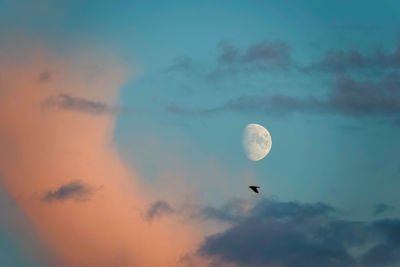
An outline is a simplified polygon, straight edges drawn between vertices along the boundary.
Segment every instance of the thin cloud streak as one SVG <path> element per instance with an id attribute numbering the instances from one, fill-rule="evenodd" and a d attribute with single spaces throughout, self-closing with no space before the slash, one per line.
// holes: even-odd
<path id="1" fill-rule="evenodd" d="M 42 104 L 46 107 L 55 107 L 60 109 L 69 110 L 73 110 L 90 114 L 95 115 L 113 114 L 117 113 L 121 110 L 120 108 L 111 106 L 105 103 L 72 96 L 67 94 L 60 94 L 57 96 L 52 96 L 46 99 Z"/>

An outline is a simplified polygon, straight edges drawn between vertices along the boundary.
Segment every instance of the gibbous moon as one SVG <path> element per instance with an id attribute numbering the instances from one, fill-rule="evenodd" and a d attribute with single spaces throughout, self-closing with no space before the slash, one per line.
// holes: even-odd
<path id="1" fill-rule="evenodd" d="M 243 142 L 243 146 L 246 154 L 249 159 L 253 161 L 258 161 L 264 158 L 271 150 L 272 142 L 271 136 L 267 130 L 262 126 L 258 124 L 248 124 L 244 131 Z"/>

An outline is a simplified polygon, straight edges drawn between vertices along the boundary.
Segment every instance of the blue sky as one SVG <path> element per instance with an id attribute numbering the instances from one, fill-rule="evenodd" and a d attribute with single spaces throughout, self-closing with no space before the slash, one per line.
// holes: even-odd
<path id="1" fill-rule="evenodd" d="M 70 49 L 91 44 L 115 54 L 135 73 L 121 89 L 119 105 L 134 111 L 119 113 L 113 137 L 124 160 L 145 178 L 144 183 L 155 183 L 166 175 L 184 175 L 195 185 L 202 179 L 215 185 L 202 185 L 200 199 L 204 205 L 222 205 L 230 198 L 248 198 L 247 183 L 254 182 L 261 186 L 263 196 L 281 201 L 322 202 L 335 206 L 347 219 L 374 220 L 373 209 L 378 203 L 392 207 L 386 211 L 388 216 L 397 217 L 400 200 L 398 196 L 400 169 L 399 151 L 400 121 L 400 28 L 400 4 L 396 1 L 234 1 L 81 1 L 40 1 L 39 5 L 26 1 L 4 1 L 0 2 L 0 38 L 12 32 L 23 32 L 45 41 L 61 53 Z M 243 152 L 241 140 L 244 128 L 249 123 L 258 123 L 266 127 L 271 134 L 273 142 L 271 153 L 260 162 L 250 162 Z M 0 251 L 4 240 L 15 245 L 19 236 L 14 236 L 5 228 L 0 227 Z M 0 253 L 0 261 L 18 258 L 16 248 L 8 257 Z M 9 264 L 17 266 L 33 266 L 23 261 Z"/>
<path id="2" fill-rule="evenodd" d="M 399 164 L 396 160 L 398 128 L 383 117 L 355 116 L 342 116 L 338 114 L 293 114 L 283 115 L 231 112 L 212 115 L 196 116 L 181 114 L 167 114 L 165 106 L 178 105 L 188 108 L 211 108 L 243 95 L 287 94 L 293 96 L 324 96 L 333 85 L 338 74 L 318 71 L 307 73 L 296 70 L 269 69 L 264 71 L 234 74 L 215 82 L 207 81 L 203 76 L 217 68 L 221 42 L 227 42 L 244 51 L 253 44 L 264 42 L 283 42 L 289 46 L 292 59 L 297 65 L 304 66 L 318 62 L 330 49 L 343 50 L 352 49 L 371 54 L 378 46 L 390 52 L 395 49 L 398 33 L 389 12 L 395 12 L 399 7 L 392 2 L 369 5 L 358 1 L 344 5 L 345 2 L 323 3 L 310 1 L 298 5 L 283 1 L 267 2 L 255 1 L 244 5 L 234 1 L 228 3 L 176 3 L 163 6 L 151 4 L 132 7 L 134 13 L 126 18 L 126 25 L 114 33 L 127 51 L 133 49 L 129 56 L 137 59 L 141 74 L 124 88 L 120 97 L 123 106 L 132 106 L 142 109 L 145 115 L 132 116 L 125 114 L 120 117 L 116 131 L 117 142 L 123 147 L 123 139 L 136 139 L 136 132 L 154 135 L 160 138 L 162 143 L 179 144 L 182 136 L 188 141 L 187 147 L 180 148 L 182 154 L 191 154 L 184 161 L 198 167 L 211 156 L 228 171 L 227 183 L 234 183 L 241 179 L 239 172 L 251 169 L 269 194 L 285 199 L 311 201 L 322 200 L 350 208 L 360 208 L 380 202 L 388 202 L 394 205 L 398 204 L 395 192 L 389 193 L 398 176 Z M 243 127 L 250 122 L 257 122 L 267 127 L 273 138 L 273 148 L 271 154 L 261 162 L 253 163 L 246 160 L 241 148 L 241 138 Z M 185 67 L 196 69 L 172 71 L 167 68 L 186 60 L 190 63 Z M 350 74 L 362 81 L 370 76 L 367 72 Z M 119 20 L 124 21 L 123 12 Z"/>

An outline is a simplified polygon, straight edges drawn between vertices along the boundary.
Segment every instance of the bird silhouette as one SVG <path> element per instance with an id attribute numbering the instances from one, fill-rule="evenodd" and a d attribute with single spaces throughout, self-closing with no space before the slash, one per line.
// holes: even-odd
<path id="1" fill-rule="evenodd" d="M 259 188 L 261 187 L 257 186 L 249 186 L 250 189 L 256 193 L 259 193 L 258 187 Z"/>

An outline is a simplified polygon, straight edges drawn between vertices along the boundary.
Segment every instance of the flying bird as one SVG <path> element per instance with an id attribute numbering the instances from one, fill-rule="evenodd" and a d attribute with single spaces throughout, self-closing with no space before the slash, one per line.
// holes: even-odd
<path id="1" fill-rule="evenodd" d="M 259 192 L 258 188 L 261 188 L 258 186 L 250 186 L 248 187 L 256 193 L 260 193 Z"/>

